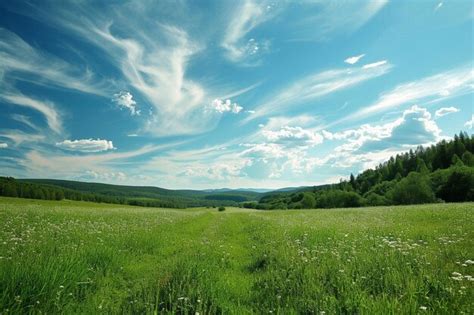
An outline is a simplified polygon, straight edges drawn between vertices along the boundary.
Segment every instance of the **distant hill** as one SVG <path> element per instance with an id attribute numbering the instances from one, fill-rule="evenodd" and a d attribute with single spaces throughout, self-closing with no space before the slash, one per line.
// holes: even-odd
<path id="1" fill-rule="evenodd" d="M 275 191 L 274 189 L 256 188 L 238 188 L 234 189 L 226 188 L 219 188 L 217 189 L 206 189 L 201 191 L 206 192 L 212 193 L 219 192 L 248 192 L 265 193 L 273 191 Z"/>
<path id="2" fill-rule="evenodd" d="M 94 194 L 107 197 L 120 198 L 133 201 L 147 200 L 149 201 L 158 200 L 169 203 L 173 203 L 185 206 L 212 206 L 224 204 L 227 205 L 234 205 L 239 202 L 248 201 L 254 201 L 260 199 L 261 193 L 249 190 L 233 190 L 227 189 L 211 191 L 191 190 L 173 190 L 150 186 L 128 186 L 65 180 L 47 179 L 17 179 L 18 182 L 62 188 L 85 194 Z"/>
<path id="3" fill-rule="evenodd" d="M 9 177 L 0 177 L 0 196 L 18 197 L 35 199 L 56 200 L 66 199 L 73 200 L 135 205 L 151 207 L 157 207 L 178 208 L 203 206 L 207 207 L 228 206 L 238 206 L 243 202 L 256 202 L 261 198 L 262 194 L 257 192 L 251 191 L 230 190 L 209 192 L 210 191 L 190 190 L 173 190 L 149 186 L 126 186 L 65 180 L 47 179 L 16 179 Z"/>

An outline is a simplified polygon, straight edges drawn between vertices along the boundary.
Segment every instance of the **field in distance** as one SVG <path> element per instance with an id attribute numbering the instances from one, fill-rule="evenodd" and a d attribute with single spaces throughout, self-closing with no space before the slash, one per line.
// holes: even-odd
<path id="1" fill-rule="evenodd" d="M 470 203 L 348 209 L 272 211 L 229 208 L 222 212 L 204 208 L 177 210 L 63 201 L 46 201 L 0 198 L 0 314 L 37 313 L 180 313 L 184 314 L 309 313 L 323 314 L 344 313 L 410 313 L 470 313 L 474 308 L 474 204 Z"/>

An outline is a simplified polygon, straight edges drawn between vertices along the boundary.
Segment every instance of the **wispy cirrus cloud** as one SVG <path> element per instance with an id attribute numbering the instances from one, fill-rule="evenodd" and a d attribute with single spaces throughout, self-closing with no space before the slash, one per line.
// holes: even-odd
<path id="1" fill-rule="evenodd" d="M 204 47 L 205 43 L 190 36 L 185 23 L 178 23 L 170 17 L 162 15 L 163 4 L 152 5 L 136 3 L 126 3 L 107 6 L 109 10 L 102 10 L 91 3 L 85 2 L 70 3 L 66 6 L 57 6 L 52 2 L 47 2 L 40 6 L 32 4 L 21 12 L 72 35 L 104 52 L 104 59 L 120 73 L 120 86 L 129 86 L 153 109 L 148 119 L 144 118 L 141 132 L 157 136 L 185 135 L 201 133 L 212 129 L 219 123 L 214 114 L 210 116 L 205 107 L 218 95 L 229 94 L 222 90 L 217 91 L 189 77 L 188 68 L 192 60 Z M 183 3 L 176 3 L 170 6 L 178 6 L 181 12 Z M 107 90 L 108 98 L 113 93 Z M 161 17 L 157 23 L 157 15 Z"/>
<path id="2" fill-rule="evenodd" d="M 270 41 L 265 39 L 257 39 L 248 35 L 266 23 L 280 23 L 285 20 L 285 30 L 280 34 L 285 41 L 315 41 L 326 40 L 338 34 L 354 32 L 370 20 L 387 4 L 389 0 L 380 0 L 363 2 L 347 1 L 330 2 L 324 1 L 312 1 L 288 2 L 282 1 L 278 2 L 245 0 L 236 9 L 232 7 L 233 13 L 220 46 L 225 49 L 227 58 L 231 61 L 246 65 L 245 59 L 256 55 L 268 49 Z M 363 55 L 347 58 L 346 63 L 355 64 Z M 300 17 L 296 20 L 292 19 L 295 15 Z M 279 19 L 276 17 L 284 17 Z"/>
<path id="3" fill-rule="evenodd" d="M 65 140 L 61 142 L 56 143 L 57 147 L 67 150 L 83 152 L 97 152 L 111 150 L 116 149 L 113 145 L 112 141 L 100 139 L 80 139 L 78 140 Z"/>
<path id="4" fill-rule="evenodd" d="M 261 43 L 254 38 L 247 39 L 246 37 L 250 32 L 261 24 L 273 17 L 272 7 L 269 1 L 261 1 L 245 0 L 240 2 L 237 8 L 234 12 L 226 29 L 221 45 L 225 49 L 227 58 L 235 62 L 240 61 L 246 57 L 257 54 L 266 44 L 265 43 Z"/>
<path id="5" fill-rule="evenodd" d="M 295 23 L 296 28 L 293 31 L 293 39 L 306 41 L 317 40 L 327 40 L 339 34 L 349 34 L 356 31 L 368 22 L 387 5 L 388 0 L 362 1 L 323 1 L 318 0 L 314 1 L 306 1 L 300 3 L 301 9 L 310 14 Z"/>
<path id="6" fill-rule="evenodd" d="M 24 132 L 20 130 L 1 130 L 0 133 L 0 137 L 9 139 L 10 140 L 17 146 L 27 142 L 34 143 L 40 142 L 45 140 L 47 136 L 40 134 L 35 134 Z"/>
<path id="7" fill-rule="evenodd" d="M 373 63 L 363 65 L 362 69 L 363 68 L 364 69 L 376 68 L 387 64 L 389 62 L 386 60 L 380 60 L 382 61 L 378 61 Z"/>
<path id="8" fill-rule="evenodd" d="M 0 92 L 0 100 L 15 105 L 30 108 L 39 112 L 44 116 L 49 127 L 53 131 L 57 133 L 61 133 L 62 129 L 62 121 L 61 116 L 56 107 L 54 103 L 47 101 L 39 100 L 22 94 L 22 93 L 15 91 L 10 91 L 8 92 Z"/>
<path id="9" fill-rule="evenodd" d="M 366 81 L 383 75 L 389 72 L 393 68 L 390 63 L 383 61 L 369 67 L 365 65 L 361 67 L 330 70 L 317 73 L 303 78 L 290 85 L 283 88 L 278 92 L 270 97 L 260 105 L 254 108 L 255 113 L 248 117 L 244 122 L 250 121 L 259 117 L 270 115 L 274 112 L 283 112 L 288 109 L 303 105 L 308 102 L 343 89 L 351 87 Z"/>
<path id="10" fill-rule="evenodd" d="M 0 28 L 0 72 L 4 74 L 0 78 L 3 81 L 14 81 L 19 80 L 46 86 L 53 86 L 103 96 L 107 96 L 108 83 L 104 80 L 98 78 L 87 68 L 81 69 L 55 56 L 51 55 L 31 46 L 16 34 L 3 28 Z"/>
<path id="11" fill-rule="evenodd" d="M 135 150 L 131 150 L 122 152 L 97 152 L 92 154 L 84 153 L 69 154 L 40 150 L 31 150 L 26 152 L 24 156 L 18 159 L 18 164 L 22 166 L 25 170 L 26 175 L 32 177 L 43 177 L 80 178 L 91 171 L 99 173 L 107 173 L 120 172 L 115 170 L 135 158 L 153 153 L 161 149 L 165 149 L 181 145 L 184 142 L 173 142 L 160 145 L 145 145 Z"/>
<path id="12" fill-rule="evenodd" d="M 465 66 L 410 82 L 401 84 L 390 91 L 381 94 L 377 101 L 370 105 L 354 113 L 349 116 L 338 121 L 338 123 L 343 121 L 359 119 L 384 111 L 396 108 L 407 103 L 418 101 L 430 101 L 444 99 L 468 93 L 472 93 L 474 85 L 474 71 L 470 65 Z"/>

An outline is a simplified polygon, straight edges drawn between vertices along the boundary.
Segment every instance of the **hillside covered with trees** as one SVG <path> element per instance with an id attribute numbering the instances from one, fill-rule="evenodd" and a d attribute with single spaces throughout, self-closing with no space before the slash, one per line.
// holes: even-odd
<path id="1" fill-rule="evenodd" d="M 426 148 L 421 146 L 402 155 L 398 155 L 379 165 L 374 169 L 369 169 L 356 176 L 351 174 L 349 180 L 325 187 L 315 187 L 296 192 L 288 193 L 269 194 L 261 198 L 258 203 L 244 203 L 245 207 L 261 209 L 290 209 L 351 207 L 446 202 L 474 201 L 474 137 L 462 132 L 449 141 L 444 140 L 433 146 Z"/>
<path id="2" fill-rule="evenodd" d="M 250 191 L 243 191 L 233 190 L 218 192 L 209 192 L 194 190 L 170 190 L 158 187 L 142 186 L 125 186 L 64 180 L 44 179 L 16 179 L 9 177 L 0 177 L 0 196 L 18 197 L 25 198 L 49 200 L 59 200 L 64 199 L 105 203 L 124 204 L 151 207 L 179 208 L 203 206 L 239 206 L 240 202 L 252 200 L 257 200 L 262 194 Z"/>

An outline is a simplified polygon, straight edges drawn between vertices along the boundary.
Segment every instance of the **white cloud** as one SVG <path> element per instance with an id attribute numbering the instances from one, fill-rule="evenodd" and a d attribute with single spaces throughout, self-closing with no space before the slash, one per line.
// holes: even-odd
<path id="1" fill-rule="evenodd" d="M 97 95 L 106 96 L 108 85 L 104 80 L 100 80 L 88 69 L 79 69 L 72 65 L 52 55 L 43 52 L 31 46 L 17 35 L 5 29 L 0 28 L 0 54 L 2 61 L 0 65 L 0 79 L 5 80 L 9 79 L 26 81 L 30 83 L 41 85 L 53 85 L 64 88 Z"/>
<path id="2" fill-rule="evenodd" d="M 324 130 L 321 132 L 327 140 L 342 141 L 343 143 L 334 148 L 332 153 L 330 153 L 321 158 L 308 158 L 307 163 L 311 168 L 318 167 L 324 167 L 348 168 L 362 170 L 374 167 L 390 158 L 392 156 L 403 153 L 410 149 L 415 149 L 420 145 L 430 145 L 442 139 L 441 130 L 433 119 L 431 114 L 424 108 L 417 106 L 413 106 L 403 112 L 402 116 L 390 122 L 378 125 L 372 124 L 365 124 L 356 129 L 350 129 L 334 133 Z"/>
<path id="3" fill-rule="evenodd" d="M 270 117 L 265 125 L 260 126 L 267 130 L 276 130 L 284 126 L 296 126 L 307 127 L 314 124 L 318 121 L 317 117 L 305 114 L 294 116 L 289 117 L 283 116 Z"/>
<path id="4" fill-rule="evenodd" d="M 217 112 L 219 113 L 230 112 L 237 114 L 242 111 L 243 107 L 234 102 L 233 104 L 230 99 L 224 100 L 226 101 L 219 99 L 215 99 L 211 104 L 211 108 Z"/>
<path id="5" fill-rule="evenodd" d="M 75 151 L 86 152 L 97 152 L 111 150 L 115 149 L 113 145 L 112 141 L 105 140 L 99 139 L 82 139 L 80 140 L 65 140 L 61 142 L 56 143 L 57 146 L 63 149 Z"/>
<path id="6" fill-rule="evenodd" d="M 328 2 L 322 1 L 278 2 L 245 0 L 240 2 L 238 7 L 231 6 L 233 11 L 223 39 L 221 45 L 226 51 L 226 55 L 231 61 L 238 62 L 248 57 L 265 50 L 269 42 L 264 40 L 258 40 L 252 37 L 248 40 L 247 35 L 265 23 L 281 22 L 274 18 L 283 14 L 285 23 L 281 37 L 287 40 L 323 40 L 339 33 L 352 33 L 366 23 L 374 16 L 387 4 L 388 0 L 370 1 L 366 3 L 361 3 L 353 1 Z M 298 15 L 298 19 L 293 18 Z"/>
<path id="7" fill-rule="evenodd" d="M 172 147 L 184 143 L 182 142 L 177 142 L 173 143 L 169 143 L 157 146 L 148 145 L 135 150 L 124 152 L 95 152 L 92 154 L 59 154 L 56 152 L 45 151 L 40 149 L 28 151 L 23 158 L 18 159 L 18 163 L 25 171 L 25 176 L 32 177 L 78 178 L 84 175 L 88 171 L 94 171 L 98 173 L 105 173 L 118 172 L 122 171 L 124 165 L 129 165 L 131 159 L 154 152 L 158 150 Z"/>
<path id="8" fill-rule="evenodd" d="M 472 129 L 474 125 L 474 115 L 472 115 L 470 120 L 469 120 L 463 125 L 469 129 Z"/>
<path id="9" fill-rule="evenodd" d="M 443 5 L 443 2 L 439 2 L 435 8 L 434 10 L 436 11 L 440 9 Z"/>
<path id="10" fill-rule="evenodd" d="M 122 108 L 126 108 L 126 109 L 130 110 L 131 115 L 140 115 L 140 110 L 137 110 L 136 105 L 137 104 L 135 100 L 133 100 L 133 95 L 129 92 L 125 91 L 121 91 L 118 93 L 114 94 L 114 98 L 113 101 Z"/>
<path id="11" fill-rule="evenodd" d="M 38 130 L 38 128 L 30 119 L 30 117 L 24 115 L 18 114 L 12 114 L 11 117 L 14 120 L 29 127 L 34 130 Z"/>
<path id="12" fill-rule="evenodd" d="M 351 114 L 347 117 L 336 122 L 338 123 L 349 120 L 360 119 L 382 111 L 389 110 L 410 102 L 433 99 L 442 99 L 468 93 L 472 93 L 474 85 L 474 71 L 470 65 L 424 78 L 419 80 L 406 83 L 399 85 L 392 90 L 381 95 L 377 101 L 369 106 Z"/>
<path id="13" fill-rule="evenodd" d="M 331 133 L 325 130 L 323 134 L 326 138 L 334 140 L 346 140 L 347 142 L 337 147 L 334 152 L 348 152 L 356 154 L 359 153 L 376 152 L 384 150 L 398 150 L 405 148 L 421 145 L 426 145 L 441 140 L 441 130 L 433 119 L 430 113 L 424 108 L 415 105 L 404 111 L 402 117 L 388 123 L 380 125 L 375 125 L 365 124 L 356 129 L 348 130 L 337 133 Z"/>
<path id="14" fill-rule="evenodd" d="M 0 92 L 0 99 L 1 99 L 8 103 L 16 105 L 30 108 L 38 111 L 43 114 L 46 119 L 48 125 L 51 130 L 57 133 L 62 133 L 62 123 L 60 115 L 56 109 L 56 106 L 52 102 L 46 101 L 42 101 L 29 97 L 17 92 Z"/>
<path id="15" fill-rule="evenodd" d="M 367 69 L 379 67 L 383 65 L 387 64 L 387 60 L 384 60 L 380 61 L 364 65 L 363 68 L 363 69 Z"/>
<path id="16" fill-rule="evenodd" d="M 129 2 L 98 11 L 90 2 L 76 2 L 66 6 L 48 6 L 49 11 L 32 4 L 28 13 L 23 12 L 60 29 L 69 31 L 74 35 L 101 50 L 107 60 L 121 72 L 121 79 L 137 93 L 148 104 L 153 108 L 153 115 L 145 122 L 140 132 L 161 136 L 198 134 L 213 129 L 218 123 L 214 116 L 205 111 L 205 105 L 212 101 L 217 93 L 211 91 L 197 81 L 190 78 L 188 68 L 192 58 L 205 47 L 200 36 L 190 36 L 186 30 L 190 23 L 186 20 L 178 24 L 169 15 L 163 15 L 163 10 L 166 6 L 166 12 L 183 10 L 184 2 L 149 5 Z"/>
<path id="17" fill-rule="evenodd" d="M 278 130 L 274 131 L 270 130 L 262 130 L 262 134 L 268 141 L 278 143 L 288 143 L 293 144 L 301 142 L 306 145 L 315 145 L 319 144 L 323 142 L 323 138 L 320 134 L 313 131 L 307 130 L 302 128 L 298 126 L 294 127 L 288 126 L 283 126 Z"/>
<path id="18" fill-rule="evenodd" d="M 257 54 L 262 49 L 262 45 L 255 38 L 245 39 L 245 36 L 255 28 L 272 17 L 271 8 L 266 1 L 258 2 L 251 0 L 246 0 L 239 2 L 240 5 L 235 9 L 228 25 L 221 45 L 226 51 L 229 59 L 235 62 L 239 61 L 249 56 Z M 263 46 L 268 45 L 264 42 Z"/>
<path id="19" fill-rule="evenodd" d="M 94 28 L 90 31 L 102 39 L 101 44 L 114 58 L 119 64 L 123 74 L 130 84 L 145 97 L 154 108 L 152 117 L 146 127 L 147 131 L 159 136 L 182 134 L 195 134 L 210 129 L 213 125 L 203 109 L 203 105 L 208 97 L 208 92 L 199 84 L 186 78 L 185 73 L 188 61 L 198 50 L 198 46 L 191 42 L 186 32 L 175 27 L 161 25 L 158 29 L 162 38 L 165 38 L 164 43 L 154 41 L 144 44 L 130 38 L 124 39 L 112 34 L 110 27 L 104 28 Z"/>
<path id="20" fill-rule="evenodd" d="M 8 144 L 6 143 L 0 142 L 0 148 L 7 148 L 8 146 Z"/>
<path id="21" fill-rule="evenodd" d="M 45 135 L 37 134 L 26 133 L 22 131 L 18 130 L 4 130 L 0 133 L 0 137 L 3 137 L 9 139 L 14 142 L 15 145 L 19 145 L 23 143 L 30 142 L 37 142 L 45 140 L 46 136 Z"/>
<path id="22" fill-rule="evenodd" d="M 107 182 L 124 181 L 127 179 L 127 175 L 125 173 L 121 172 L 104 172 L 89 170 L 87 170 L 84 176 L 80 176 L 80 178 L 96 180 L 104 181 Z"/>
<path id="23" fill-rule="evenodd" d="M 349 34 L 354 32 L 370 21 L 373 17 L 383 9 L 389 0 L 365 1 L 367 2 L 355 1 L 320 1 L 309 1 L 301 2 L 302 12 L 302 16 L 299 21 L 295 25 L 294 36 L 296 40 L 324 40 L 340 34 Z"/>
<path id="24" fill-rule="evenodd" d="M 365 56 L 365 54 L 361 54 L 356 56 L 350 57 L 344 60 L 344 62 L 352 65 L 357 63 L 359 60 Z"/>
<path id="25" fill-rule="evenodd" d="M 310 75 L 301 79 L 290 85 L 283 88 L 278 92 L 274 93 L 266 99 L 268 100 L 255 108 L 256 113 L 248 117 L 242 122 L 247 122 L 251 120 L 277 112 L 283 112 L 289 108 L 293 109 L 321 97 L 358 84 L 363 82 L 383 75 L 389 72 L 393 68 L 391 64 L 385 62 L 377 66 L 367 68 L 361 67 L 330 70 Z"/>
<path id="26" fill-rule="evenodd" d="M 460 110 L 458 108 L 454 107 L 443 107 L 445 108 L 441 108 L 437 110 L 436 109 L 435 115 L 436 117 L 440 117 L 453 113 L 459 112 Z"/>

